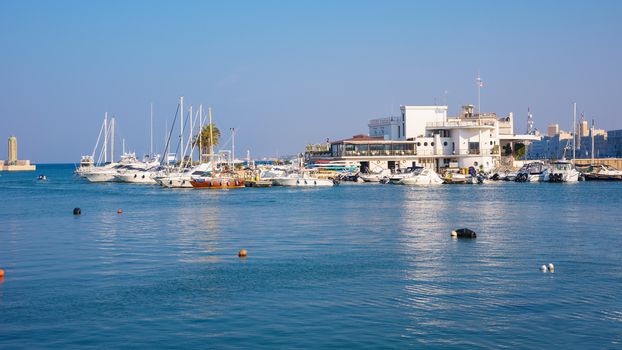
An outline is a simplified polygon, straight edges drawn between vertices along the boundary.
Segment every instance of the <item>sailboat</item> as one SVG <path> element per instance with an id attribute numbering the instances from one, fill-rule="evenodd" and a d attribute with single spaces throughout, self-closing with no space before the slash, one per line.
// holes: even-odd
<path id="1" fill-rule="evenodd" d="M 245 187 L 245 179 L 232 172 L 221 171 L 214 168 L 214 163 L 213 141 L 212 112 L 211 107 L 208 108 L 210 132 L 210 170 L 205 172 L 200 176 L 192 179 L 190 183 L 193 188 L 199 188 L 222 189 L 241 188 Z"/>

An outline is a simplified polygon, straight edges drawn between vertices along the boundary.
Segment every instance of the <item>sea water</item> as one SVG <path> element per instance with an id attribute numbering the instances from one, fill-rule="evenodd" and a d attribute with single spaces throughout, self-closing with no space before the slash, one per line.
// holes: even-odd
<path id="1" fill-rule="evenodd" d="M 6 273 L 0 284 L 0 349 L 23 348 L 387 348 L 419 347 L 426 348 L 622 348 L 622 182 L 584 182 L 572 184 L 506 183 L 420 187 L 371 184 L 342 185 L 331 188 L 254 188 L 226 190 L 163 189 L 157 186 L 111 183 L 91 184 L 72 175 L 72 165 L 41 165 L 35 173 L 0 173 L 0 266 Z M 474 229 L 479 235 L 473 240 L 451 239 L 451 230 L 464 227 Z M 540 265 L 555 263 L 555 273 L 540 273 Z M 236 257 L 241 248 L 248 249 L 248 258 Z M 73 207 L 80 207 L 83 215 L 73 216 Z M 39 173 L 47 175 L 48 181 L 36 181 Z"/>

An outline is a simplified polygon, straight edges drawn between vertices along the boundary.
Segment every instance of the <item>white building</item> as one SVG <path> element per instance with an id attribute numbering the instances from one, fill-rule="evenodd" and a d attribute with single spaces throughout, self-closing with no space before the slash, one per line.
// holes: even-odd
<path id="1" fill-rule="evenodd" d="M 507 117 L 497 118 L 495 113 L 475 114 L 473 105 L 465 105 L 457 117 L 447 117 L 447 106 L 401 106 L 401 116 L 369 120 L 369 136 L 359 135 L 349 139 L 333 142 L 329 151 L 319 157 L 340 160 L 360 161 L 362 168 L 383 168 L 394 169 L 417 165 L 424 166 L 440 171 L 446 168 L 466 168 L 474 166 L 487 171 L 492 170 L 500 165 L 502 154 L 512 156 L 515 142 L 529 141 L 533 135 L 513 135 L 513 117 L 511 112 Z"/>

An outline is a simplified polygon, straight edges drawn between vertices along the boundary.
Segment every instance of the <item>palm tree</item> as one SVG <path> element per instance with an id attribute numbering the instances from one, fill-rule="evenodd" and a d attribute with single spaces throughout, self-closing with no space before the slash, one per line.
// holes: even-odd
<path id="1" fill-rule="evenodd" d="M 193 142 L 196 147 L 201 147 L 201 154 L 208 154 L 210 150 L 210 144 L 214 147 L 219 144 L 220 136 L 220 131 L 216 125 L 212 125 L 212 130 L 211 135 L 212 133 L 213 139 L 211 143 L 210 142 L 211 138 L 210 137 L 210 125 L 208 124 L 202 128 L 200 133 L 194 136 Z"/>

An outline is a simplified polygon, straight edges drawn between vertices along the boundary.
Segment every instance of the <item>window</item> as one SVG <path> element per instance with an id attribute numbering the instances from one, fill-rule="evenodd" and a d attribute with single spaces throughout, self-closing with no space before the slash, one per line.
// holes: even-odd
<path id="1" fill-rule="evenodd" d="M 429 145 L 434 146 L 434 142 L 430 142 L 432 143 Z"/>
<path id="2" fill-rule="evenodd" d="M 424 146 L 428 146 L 428 143 L 426 142 L 424 142 Z"/>
<path id="3" fill-rule="evenodd" d="M 398 139 L 400 137 L 401 133 L 401 128 L 398 124 Z"/>
<path id="4" fill-rule="evenodd" d="M 446 140 L 443 144 L 443 146 L 447 146 L 448 144 L 448 143 Z"/>
<path id="5" fill-rule="evenodd" d="M 421 146 L 421 142 L 417 142 L 417 146 Z"/>
<path id="6" fill-rule="evenodd" d="M 469 154 L 479 154 L 479 148 L 480 150 L 479 144 L 478 142 L 469 142 Z"/>

